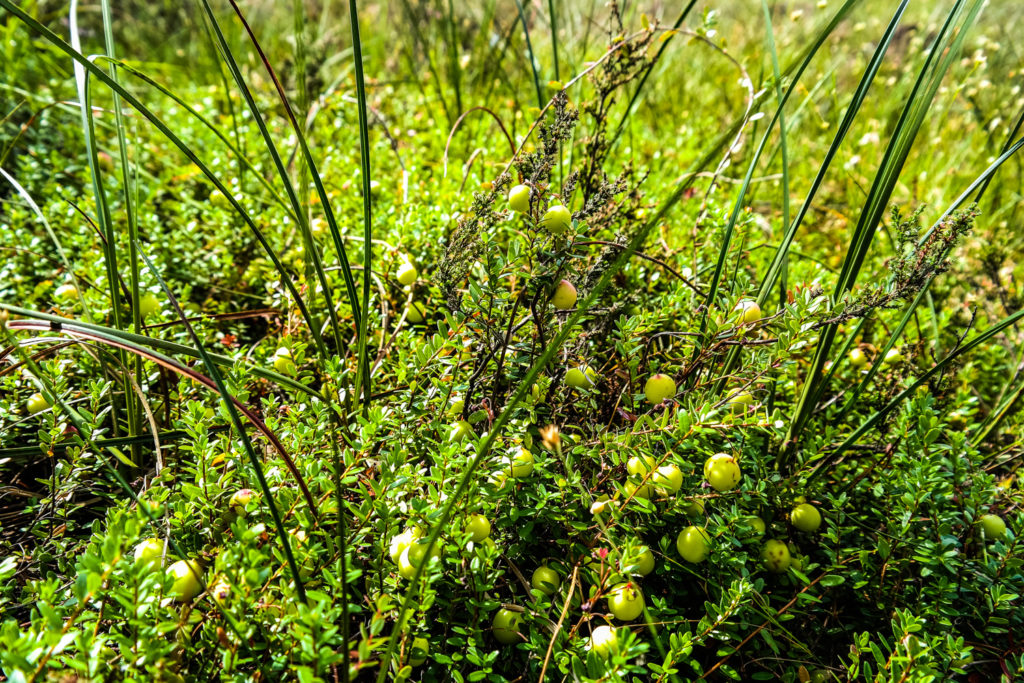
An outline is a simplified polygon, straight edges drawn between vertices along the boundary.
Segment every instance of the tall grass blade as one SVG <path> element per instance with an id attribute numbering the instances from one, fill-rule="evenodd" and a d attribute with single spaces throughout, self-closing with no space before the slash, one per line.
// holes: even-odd
<path id="1" fill-rule="evenodd" d="M 455 12 L 453 0 L 448 0 L 445 15 L 446 40 L 449 64 L 449 76 L 454 92 L 457 113 L 462 113 L 463 109 L 461 89 L 462 73 L 458 54 L 459 50 Z"/>
<path id="2" fill-rule="evenodd" d="M 522 24 L 528 56 L 537 98 L 537 107 L 542 110 L 544 106 L 544 97 L 539 75 L 537 71 L 537 64 L 530 37 L 528 25 L 523 5 L 521 0 L 515 0 L 518 12 L 520 23 Z"/>
<path id="3" fill-rule="evenodd" d="M 1024 310 L 1020 310 L 999 322 L 952 351 L 891 400 L 883 407 L 866 420 L 838 446 L 830 453 L 833 458 L 838 457 L 853 445 L 895 408 L 929 380 L 958 358 L 984 343 L 1010 326 L 1015 324 L 1024 319 Z"/>
<path id="4" fill-rule="evenodd" d="M 263 117 L 234 57 L 208 0 L 200 0 L 226 65 L 255 122 L 280 178 L 289 201 L 298 220 L 298 224 L 305 242 L 312 242 L 308 216 L 297 194 L 291 178 Z M 310 255 L 313 260 L 314 270 L 323 293 L 337 351 L 344 348 L 336 312 L 326 274 L 318 250 L 314 249 Z M 326 358 L 326 350 L 318 329 L 317 334 L 314 338 L 321 354 Z M 293 116 L 290 105 L 285 100 L 284 105 L 289 117 Z M 233 1 L 232 6 L 238 11 L 237 6 Z M 356 310 L 356 303 L 351 306 Z M 296 132 L 301 136 L 300 130 Z"/>
<path id="5" fill-rule="evenodd" d="M 1009 133 L 1000 154 L 1005 154 L 1011 147 L 1013 139 L 1020 131 L 1024 124 L 1024 109 L 1023 107 L 1014 126 Z M 979 189 L 975 201 L 979 202 L 987 190 L 992 177 L 989 177 L 982 185 Z"/>
<path id="6" fill-rule="evenodd" d="M 234 143 L 211 121 L 173 91 L 130 64 L 120 60 L 106 58 L 110 63 L 118 68 L 131 74 L 170 99 L 217 137 L 236 158 L 240 166 L 240 177 L 245 176 L 242 172 L 246 169 L 252 172 L 253 176 L 271 196 L 273 200 L 298 223 L 298 217 L 294 215 L 293 209 L 267 179 L 256 168 L 252 160 L 248 158 L 239 143 Z"/>
<path id="7" fill-rule="evenodd" d="M 246 31 L 276 89 L 290 123 L 294 131 L 307 168 L 313 181 L 334 243 L 339 256 L 340 265 L 356 327 L 360 329 L 362 318 L 362 311 L 368 307 L 368 298 L 361 304 L 357 296 L 354 278 L 348 256 L 341 237 L 341 232 L 322 178 L 307 142 L 304 128 L 297 120 L 288 102 L 286 94 L 282 85 L 248 22 L 235 1 L 230 0 L 236 15 Z M 364 251 L 364 273 L 370 273 L 368 262 L 369 245 Z M 335 315 L 331 311 L 331 320 L 335 324 L 336 334 L 340 334 Z M 368 232 L 364 231 L 364 239 L 367 245 L 371 244 Z M 315 264 L 319 263 L 317 252 L 314 251 Z M 364 204 L 368 195 L 364 186 Z M 308 220 L 303 229 L 308 233 Z M 368 284 L 364 281 L 364 295 Z M 362 100 L 365 104 L 365 88 Z M 308 234 L 308 239 L 312 242 L 312 235 Z M 365 105 L 362 114 L 365 120 Z"/>
<path id="8" fill-rule="evenodd" d="M 968 27 L 972 24 L 983 3 L 976 0 L 960 26 L 955 25 L 964 13 L 965 0 L 959 0 L 947 16 L 944 24 L 933 42 L 891 138 L 869 192 L 851 241 L 833 296 L 836 302 L 853 288 L 875 233 L 914 142 L 944 77 L 965 39 Z M 785 439 L 785 447 L 778 453 L 777 464 L 783 468 L 799 442 L 801 434 L 816 403 L 816 397 L 824 390 L 820 383 L 822 370 L 829 356 L 838 328 L 837 323 L 825 327 L 821 332 L 812 366 L 803 386 L 794 415 Z"/>
<path id="9" fill-rule="evenodd" d="M 554 0 L 548 0 L 549 21 L 552 47 L 554 72 L 556 81 L 560 81 L 559 47 L 558 24 L 556 9 Z M 696 0 L 691 0 L 691 4 Z"/>
<path id="10" fill-rule="evenodd" d="M 993 412 L 979 428 L 976 433 L 971 435 L 970 441 L 973 445 L 978 446 L 986 442 L 995 429 L 999 427 L 1002 423 L 1011 413 L 1011 411 L 1024 394 L 1024 384 L 1021 384 L 1004 399 Z"/>
<path id="11" fill-rule="evenodd" d="M 814 199 L 843 141 L 856 120 L 893 37 L 910 0 L 902 0 L 895 12 L 872 55 L 829 147 L 808 192 L 807 196 L 789 227 L 762 280 L 757 295 L 758 304 L 764 304 L 774 286 L 797 231 L 813 204 Z"/>
<path id="12" fill-rule="evenodd" d="M 81 120 L 96 209 L 95 220 L 103 237 L 104 262 L 111 305 L 112 320 L 115 328 L 122 329 L 121 301 L 118 293 L 119 271 L 117 241 L 102 179 L 97 147 L 95 121 L 93 112 L 89 82 L 84 68 L 77 61 L 74 65 L 74 73 L 80 108 Z M 78 24 L 78 0 L 72 0 L 69 9 L 69 28 L 73 47 L 81 53 L 81 40 Z M 136 402 L 132 395 L 126 392 L 125 407 L 130 433 L 134 436 L 136 427 L 139 423 L 136 414 Z M 129 366 L 128 357 L 122 352 L 118 354 L 122 369 Z M 137 299 L 131 302 L 133 315 L 138 315 Z M 116 411 L 116 403 L 112 398 L 112 403 Z"/>
<path id="13" fill-rule="evenodd" d="M 96 206 L 95 220 L 104 236 L 104 259 L 114 327 L 118 329 L 122 328 L 120 303 L 118 293 L 118 270 L 116 241 L 103 187 L 95 136 L 95 122 L 92 109 L 90 90 L 84 64 L 74 61 L 74 72 L 87 159 L 92 181 L 94 201 Z M 69 11 L 69 25 L 72 48 L 81 55 L 81 40 L 78 25 L 78 0 L 71 0 Z"/>
<path id="14" fill-rule="evenodd" d="M 349 0 L 349 14 L 358 104 L 358 118 L 360 130 L 360 160 L 363 191 L 363 221 L 364 225 L 362 310 L 364 314 L 359 320 L 356 391 L 362 386 L 363 394 L 361 403 L 364 415 L 368 414 L 371 398 L 371 375 L 369 364 L 367 331 L 368 327 L 372 264 L 372 208 L 370 152 L 367 113 L 367 106 L 358 10 L 356 0 Z M 340 571 L 343 581 L 346 576 L 345 535 L 340 529 L 341 548 Z M 343 625 L 343 635 L 347 645 L 349 634 L 347 595 L 343 601 L 345 621 Z M 341 525 L 342 503 L 341 491 L 337 491 L 339 506 L 339 525 Z M 340 476 L 340 460 L 336 459 L 336 476 Z M 348 680 L 348 671 L 346 666 L 344 676 Z"/>
<path id="15" fill-rule="evenodd" d="M 792 223 L 784 221 L 788 228 L 761 280 L 755 299 L 759 306 L 765 306 L 777 282 L 781 279 L 795 235 L 813 204 L 814 199 L 846 136 L 856 120 L 899 24 L 910 0 L 902 0 L 890 21 L 871 58 L 848 106 L 835 135 L 812 182 L 809 190 Z M 740 356 L 740 346 L 729 351 L 722 375 L 728 375 Z M 717 388 L 720 392 L 725 384 L 724 378 L 718 384 Z"/>
<path id="16" fill-rule="evenodd" d="M 295 66 L 295 78 L 297 93 L 297 108 L 303 120 L 308 121 L 309 104 L 307 74 L 306 33 L 305 8 L 302 0 L 292 0 L 293 37 Z M 292 156 L 297 178 L 298 191 L 306 224 L 310 224 L 312 217 L 310 208 L 309 177 L 309 170 L 303 159 L 295 160 Z M 316 265 L 320 258 L 320 254 L 311 230 L 302 230 L 304 272 L 308 280 L 315 274 Z M 283 104 L 285 108 L 291 110 L 286 97 Z M 308 123 L 303 128 L 303 135 L 308 129 Z"/>
<path id="17" fill-rule="evenodd" d="M 726 224 L 718 257 L 709 287 L 701 318 L 700 331 L 703 336 L 707 328 L 707 322 L 711 309 L 715 306 L 725 264 L 730 251 L 733 231 L 745 204 L 746 195 L 758 163 L 770 136 L 783 111 L 786 103 L 794 91 L 802 75 L 827 38 L 860 0 L 847 0 L 818 35 L 805 54 L 793 77 L 793 83 L 787 89 L 751 158 L 732 211 Z"/>
<path id="18" fill-rule="evenodd" d="M 782 172 L 782 203 L 783 225 L 789 225 L 790 220 L 790 189 L 789 160 L 787 144 L 787 129 L 785 115 L 780 110 L 779 126 Z M 771 18 L 771 11 L 766 0 L 761 0 L 767 29 L 766 38 L 769 48 L 777 100 L 783 101 L 782 79 L 774 37 L 774 29 Z M 780 309 L 785 303 L 785 297 L 786 287 L 783 281 L 780 299 Z M 783 261 L 781 277 L 785 278 L 787 259 Z"/>
<path id="19" fill-rule="evenodd" d="M 136 245 L 139 237 L 136 210 L 137 206 L 132 197 L 132 190 L 138 188 L 133 179 L 128 157 L 128 148 L 121 99 L 118 94 L 113 92 L 113 103 L 121 169 L 121 184 L 125 214 L 128 230 L 128 251 L 132 315 L 132 329 L 137 335 L 142 333 L 142 316 L 139 304 L 140 298 L 140 270 Z M 101 10 L 104 33 L 105 47 L 110 63 L 110 76 L 115 82 L 119 82 L 115 64 L 116 54 L 109 0 L 101 0 Z M 133 393 L 128 392 L 125 399 L 128 404 L 129 428 L 130 435 L 140 434 L 142 427 L 141 402 Z M 134 355 L 133 364 L 136 386 L 142 386 L 142 359 Z M 138 453 L 132 450 L 137 459 Z"/>
<path id="20" fill-rule="evenodd" d="M 932 285 L 934 278 L 930 278 L 923 286 L 908 307 L 897 326 L 893 330 L 876 358 L 840 411 L 840 418 L 848 414 L 858 403 L 859 398 L 880 370 L 882 360 L 890 349 L 894 348 L 907 326 L 913 318 L 914 312 Z M 1012 144 L 1005 146 L 1005 151 L 955 199 L 939 218 L 918 240 L 918 245 L 922 244 L 947 217 L 959 208 L 978 190 L 980 194 L 975 198 L 980 198 L 982 191 L 987 187 L 995 173 L 1004 163 L 1024 146 L 1024 136 Z M 859 325 L 852 336 L 856 337 L 860 329 Z"/>
<path id="21" fill-rule="evenodd" d="M 217 384 L 210 378 L 174 359 L 129 340 L 130 333 L 112 330 L 102 332 L 89 329 L 82 325 L 65 320 L 63 324 L 48 324 L 34 320 L 16 320 L 9 322 L 8 329 L 58 333 L 79 340 L 87 340 L 100 342 L 106 345 L 141 357 L 213 391 L 217 391 Z M 294 478 L 307 504 L 315 516 L 319 516 L 318 507 L 303 478 L 282 443 L 253 410 L 250 409 L 229 393 L 229 398 L 235 407 L 240 412 L 261 432 L 280 455 L 290 473 Z M 111 440 L 112 445 L 119 442 Z"/>
<path id="22" fill-rule="evenodd" d="M 780 113 L 779 122 L 780 146 L 782 170 L 782 225 L 788 225 L 790 220 L 790 183 L 786 117 Z M 769 46 L 776 97 L 779 102 L 783 101 L 782 78 L 778 58 L 770 9 L 766 0 L 762 0 L 762 7 L 765 18 L 766 32 L 766 40 Z M 787 302 L 787 288 L 786 275 L 788 267 L 788 257 L 783 261 L 779 283 L 779 310 L 783 309 Z M 774 410 L 776 396 L 777 382 L 772 380 L 767 404 L 768 412 L 770 415 Z M 739 357 L 740 347 L 735 347 L 726 360 L 730 363 Z M 765 453 L 769 446 L 766 440 Z M 729 374 L 728 363 L 725 374 Z"/>
<path id="23" fill-rule="evenodd" d="M 139 100 L 82 54 L 10 0 L 0 0 L 0 8 L 5 9 L 57 48 L 83 67 L 88 74 L 119 94 L 128 104 L 145 118 L 195 165 L 225 197 L 232 207 L 241 217 L 269 257 L 280 276 L 282 283 L 294 300 L 313 338 L 318 341 L 318 346 L 323 347 L 319 331 L 303 299 L 274 250 L 248 213 L 206 164 L 158 117 Z"/>
<path id="24" fill-rule="evenodd" d="M 371 393 L 371 376 L 369 365 L 367 337 L 368 311 L 371 286 L 372 246 L 372 212 L 370 154 L 367 113 L 367 108 L 358 12 L 356 0 L 349 0 L 349 10 L 358 104 L 358 118 L 360 130 L 360 160 L 363 191 L 363 224 L 364 228 L 362 309 L 366 314 L 359 319 L 357 366 L 357 387 L 362 387 L 363 394 L 362 403 L 364 416 L 369 409 Z"/>
<path id="25" fill-rule="evenodd" d="M 151 445 L 154 440 L 152 435 L 140 435 L 131 437 L 96 438 L 89 440 L 89 443 L 99 449 L 115 448 Z M 0 448 L 0 458 L 13 458 L 33 456 L 38 456 L 39 452 L 38 444 L 33 446 Z M 162 444 L 191 437 L 188 431 L 172 429 L 158 432 L 156 435 Z M 70 442 L 53 444 L 53 452 L 57 455 L 61 455 L 78 444 Z M 227 427 L 211 426 L 208 431 L 215 432 L 224 431 Z M 63 344 L 71 345 L 77 343 L 76 341 L 62 341 Z"/>
<path id="26" fill-rule="evenodd" d="M 192 347 L 156 338 L 113 329 L 105 326 L 77 320 L 72 323 L 84 330 L 104 335 L 145 348 L 159 349 L 168 353 L 183 355 L 193 358 L 200 358 L 198 351 Z M 245 364 L 246 372 L 275 383 L 283 387 L 314 397 L 324 399 L 319 393 L 291 378 L 255 364 Z M 20 316 L 48 322 L 57 329 L 71 322 L 67 318 L 28 309 L 0 302 L 0 309 Z M 208 356 L 221 367 L 230 367 L 236 365 L 236 361 L 226 356 L 208 352 Z"/>
<path id="27" fill-rule="evenodd" d="M 224 70 L 222 61 L 219 56 L 212 30 L 207 22 L 201 22 L 209 46 L 211 50 L 224 96 L 224 106 L 229 110 L 232 131 L 235 139 L 235 145 L 239 150 L 243 149 L 244 142 L 238 120 L 238 115 L 234 101 L 230 95 L 232 90 L 227 75 Z M 244 187 L 246 176 L 246 168 L 252 169 L 252 165 L 243 165 L 242 158 L 246 155 L 241 151 L 237 151 L 236 156 L 238 163 L 239 173 L 238 177 L 239 185 Z M 255 177 L 265 186 L 269 186 L 269 182 L 264 177 L 262 173 L 254 173 Z M 226 140 L 226 136 L 222 135 L 218 129 L 214 129 L 214 133 Z M 277 196 L 283 205 L 283 200 Z"/>

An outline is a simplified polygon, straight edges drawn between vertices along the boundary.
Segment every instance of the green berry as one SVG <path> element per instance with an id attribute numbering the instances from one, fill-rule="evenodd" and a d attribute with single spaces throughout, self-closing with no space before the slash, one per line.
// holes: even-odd
<path id="1" fill-rule="evenodd" d="M 161 309 L 161 301 L 151 292 L 147 292 L 139 299 L 139 308 L 142 319 L 158 313 Z"/>
<path id="2" fill-rule="evenodd" d="M 673 495 L 680 490 L 683 482 L 683 475 L 680 469 L 674 464 L 668 464 L 658 468 L 652 478 L 652 482 L 658 492 L 662 495 Z"/>
<path id="3" fill-rule="evenodd" d="M 817 531 L 822 522 L 822 517 L 819 511 L 815 506 L 808 503 L 803 503 L 796 506 L 792 511 L 790 517 L 793 526 L 799 530 L 810 533 Z"/>
<path id="4" fill-rule="evenodd" d="M 991 514 L 986 514 L 980 518 L 979 523 L 986 539 L 991 540 L 1001 540 L 1005 535 L 1007 527 L 1003 519 L 997 515 Z"/>
<path id="5" fill-rule="evenodd" d="M 546 595 L 552 595 L 558 588 L 561 582 L 561 578 L 557 572 L 546 565 L 542 565 L 535 570 L 531 578 L 531 583 L 532 587 Z"/>
<path id="6" fill-rule="evenodd" d="M 413 284 L 416 280 L 418 276 L 418 272 L 416 268 L 411 262 L 407 260 L 400 265 L 396 272 L 396 279 L 401 285 L 406 286 Z"/>
<path id="7" fill-rule="evenodd" d="M 410 666 L 419 666 L 425 663 L 429 649 L 429 644 L 425 637 L 416 637 L 413 641 L 408 662 Z"/>
<path id="8" fill-rule="evenodd" d="M 883 359 L 883 364 L 888 365 L 894 365 L 899 363 L 905 359 L 898 349 L 892 348 L 887 351 Z"/>
<path id="9" fill-rule="evenodd" d="M 769 540 L 765 545 L 762 551 L 762 559 L 765 566 L 768 570 L 774 573 L 783 573 L 787 571 L 792 564 L 791 555 L 788 546 L 784 542 L 777 540 Z"/>
<path id="10" fill-rule="evenodd" d="M 588 365 L 584 364 L 578 368 L 573 368 L 567 371 L 565 377 L 565 383 L 569 386 L 575 388 L 588 388 L 594 386 L 598 378 L 597 373 Z"/>
<path id="11" fill-rule="evenodd" d="M 496 640 L 501 643 L 507 645 L 522 641 L 522 637 L 520 632 L 523 619 L 521 612 L 502 608 L 497 611 L 492 623 L 492 632 Z"/>
<path id="12" fill-rule="evenodd" d="M 744 413 L 754 402 L 754 398 L 751 393 L 744 391 L 736 391 L 729 396 L 726 402 L 734 413 Z"/>
<path id="13" fill-rule="evenodd" d="M 541 219 L 540 225 L 554 235 L 561 235 L 571 226 L 571 213 L 564 205 L 551 205 Z"/>
<path id="14" fill-rule="evenodd" d="M 200 566 L 194 561 L 181 560 L 171 565 L 168 569 L 168 573 L 173 579 L 170 593 L 178 602 L 189 602 L 197 596 L 203 589 L 203 572 Z"/>
<path id="15" fill-rule="evenodd" d="M 739 313 L 740 322 L 744 324 L 752 324 L 757 322 L 761 319 L 762 315 L 760 307 L 755 301 L 749 300 L 745 300 L 738 303 L 736 309 Z"/>
<path id="16" fill-rule="evenodd" d="M 295 373 L 296 367 L 292 357 L 291 351 L 286 347 L 280 347 L 275 353 L 273 359 L 273 368 L 279 373 L 285 375 L 291 375 Z"/>
<path id="17" fill-rule="evenodd" d="M 472 426 L 466 420 L 459 420 L 451 426 L 449 434 L 449 441 L 454 442 L 458 442 L 464 440 L 473 434 Z"/>
<path id="18" fill-rule="evenodd" d="M 577 301 L 577 289 L 567 280 L 564 279 L 559 282 L 551 299 L 552 305 L 559 310 L 567 310 L 573 308 Z"/>
<path id="19" fill-rule="evenodd" d="M 710 538 L 706 531 L 698 527 L 691 525 L 680 532 L 676 540 L 676 548 L 681 557 L 687 561 L 693 563 L 700 563 L 707 557 L 710 551 Z"/>
<path id="20" fill-rule="evenodd" d="M 673 379 L 669 375 L 659 373 L 651 376 L 646 382 L 644 388 L 644 394 L 647 401 L 654 405 L 659 405 L 667 399 L 673 398 L 676 393 L 676 385 Z"/>
<path id="21" fill-rule="evenodd" d="M 70 302 L 77 298 L 78 294 L 77 288 L 72 284 L 64 284 L 57 288 L 54 293 L 55 300 L 65 303 Z"/>
<path id="22" fill-rule="evenodd" d="M 166 544 L 163 540 L 155 538 L 149 538 L 137 544 L 134 550 L 134 559 L 136 564 L 142 564 L 149 565 L 160 562 L 164 554 Z"/>
<path id="23" fill-rule="evenodd" d="M 616 618 L 623 621 L 631 621 L 641 614 L 645 606 L 644 596 L 638 585 L 631 583 L 623 583 L 613 587 L 607 598 L 609 609 Z"/>
<path id="24" fill-rule="evenodd" d="M 530 208 L 530 198 L 531 194 L 529 186 L 520 184 L 511 188 L 508 195 L 508 199 L 509 207 L 514 211 L 520 213 L 527 213 Z"/>
<path id="25" fill-rule="evenodd" d="M 426 318 L 427 312 L 422 303 L 418 302 L 412 302 L 407 309 L 406 318 L 407 321 L 413 324 L 420 324 L 424 322 Z"/>
<path id="26" fill-rule="evenodd" d="M 618 638 L 616 629 L 607 625 L 601 625 L 594 629 L 591 635 L 589 646 L 591 651 L 602 657 L 606 657 L 618 647 Z"/>
<path id="27" fill-rule="evenodd" d="M 704 468 L 705 477 L 709 484 L 717 491 L 722 492 L 731 490 L 737 486 L 741 478 L 741 471 L 737 461 L 733 456 L 723 453 L 719 453 L 710 457 L 706 462 Z"/>
<path id="28" fill-rule="evenodd" d="M 34 415 L 50 407 L 50 403 L 46 399 L 41 392 L 37 392 L 32 394 L 27 401 L 27 409 L 30 415 Z"/>

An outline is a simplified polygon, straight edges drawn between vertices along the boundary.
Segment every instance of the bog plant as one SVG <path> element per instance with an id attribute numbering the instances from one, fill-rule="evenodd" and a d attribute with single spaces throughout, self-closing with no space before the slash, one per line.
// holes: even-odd
<path id="1" fill-rule="evenodd" d="M 1024 674 L 1019 462 L 1021 303 L 1013 194 L 1021 118 L 1004 85 L 1011 67 L 978 28 L 1015 25 L 1012 10 L 956 0 L 934 17 L 850 1 L 785 18 L 766 4 L 742 24 L 691 3 L 660 21 L 615 1 L 581 19 L 576 8 L 516 2 L 512 25 L 498 3 L 396 3 L 394 33 L 361 39 L 356 2 L 350 2 L 346 38 L 334 33 L 329 9 L 314 21 L 301 2 L 221 15 L 207 2 L 119 17 L 101 0 L 96 31 L 4 0 L 4 53 L 0 155 L 4 265 L 0 267 L 0 470 L 7 482 L 0 525 L 0 670 L 8 680 L 784 680 L 1011 680 Z M 172 55 L 205 68 L 158 78 L 129 48 L 156 44 L 152 28 L 203 23 Z M 363 54 L 407 76 L 392 82 L 364 74 Z M 824 65 L 828 43 L 844 60 Z"/>

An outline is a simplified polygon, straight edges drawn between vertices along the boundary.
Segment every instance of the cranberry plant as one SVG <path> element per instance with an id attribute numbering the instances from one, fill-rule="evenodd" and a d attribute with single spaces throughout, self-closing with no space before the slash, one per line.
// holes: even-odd
<path id="1" fill-rule="evenodd" d="M 0 675 L 4 680 L 851 681 L 1011 680 L 1024 674 L 1020 484 L 1022 368 L 1019 197 L 1022 110 L 1011 52 L 992 37 L 1021 19 L 1019 8 L 958 0 L 927 8 L 846 1 L 799 9 L 661 8 L 618 2 L 587 9 L 572 3 L 237 3 L 141 8 L 131 17 L 106 0 L 93 9 L 1 0 L 4 60 L 0 61 L 0 474 Z"/>

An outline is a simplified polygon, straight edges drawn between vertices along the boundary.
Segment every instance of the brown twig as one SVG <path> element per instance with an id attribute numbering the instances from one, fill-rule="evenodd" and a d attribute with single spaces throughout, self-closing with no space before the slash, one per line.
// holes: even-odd
<path id="1" fill-rule="evenodd" d="M 498 115 L 488 108 L 483 106 L 475 106 L 460 115 L 454 123 L 446 141 L 442 164 L 443 162 L 443 176 L 447 177 L 447 166 L 449 150 L 453 137 L 461 123 L 467 115 L 474 111 L 480 110 L 485 112 L 491 116 L 497 123 L 508 142 L 513 155 L 516 154 L 515 146 L 512 138 Z"/>
<path id="2" fill-rule="evenodd" d="M 663 261 L 638 251 L 633 251 L 634 255 L 640 258 L 654 263 L 660 265 L 698 294 L 705 297 L 705 294 L 694 284 L 690 280 L 683 276 L 673 268 Z M 596 240 L 588 240 L 574 243 L 579 246 L 592 245 L 599 245 L 619 248 L 621 250 L 627 249 L 627 246 L 612 241 Z"/>
<path id="3" fill-rule="evenodd" d="M 579 567 L 578 563 L 573 569 L 570 586 L 560 614 L 559 619 L 555 626 L 544 660 L 538 683 L 543 683 L 545 679 L 545 675 L 551 656 L 553 650 L 554 644 L 566 615 L 575 589 Z"/>

